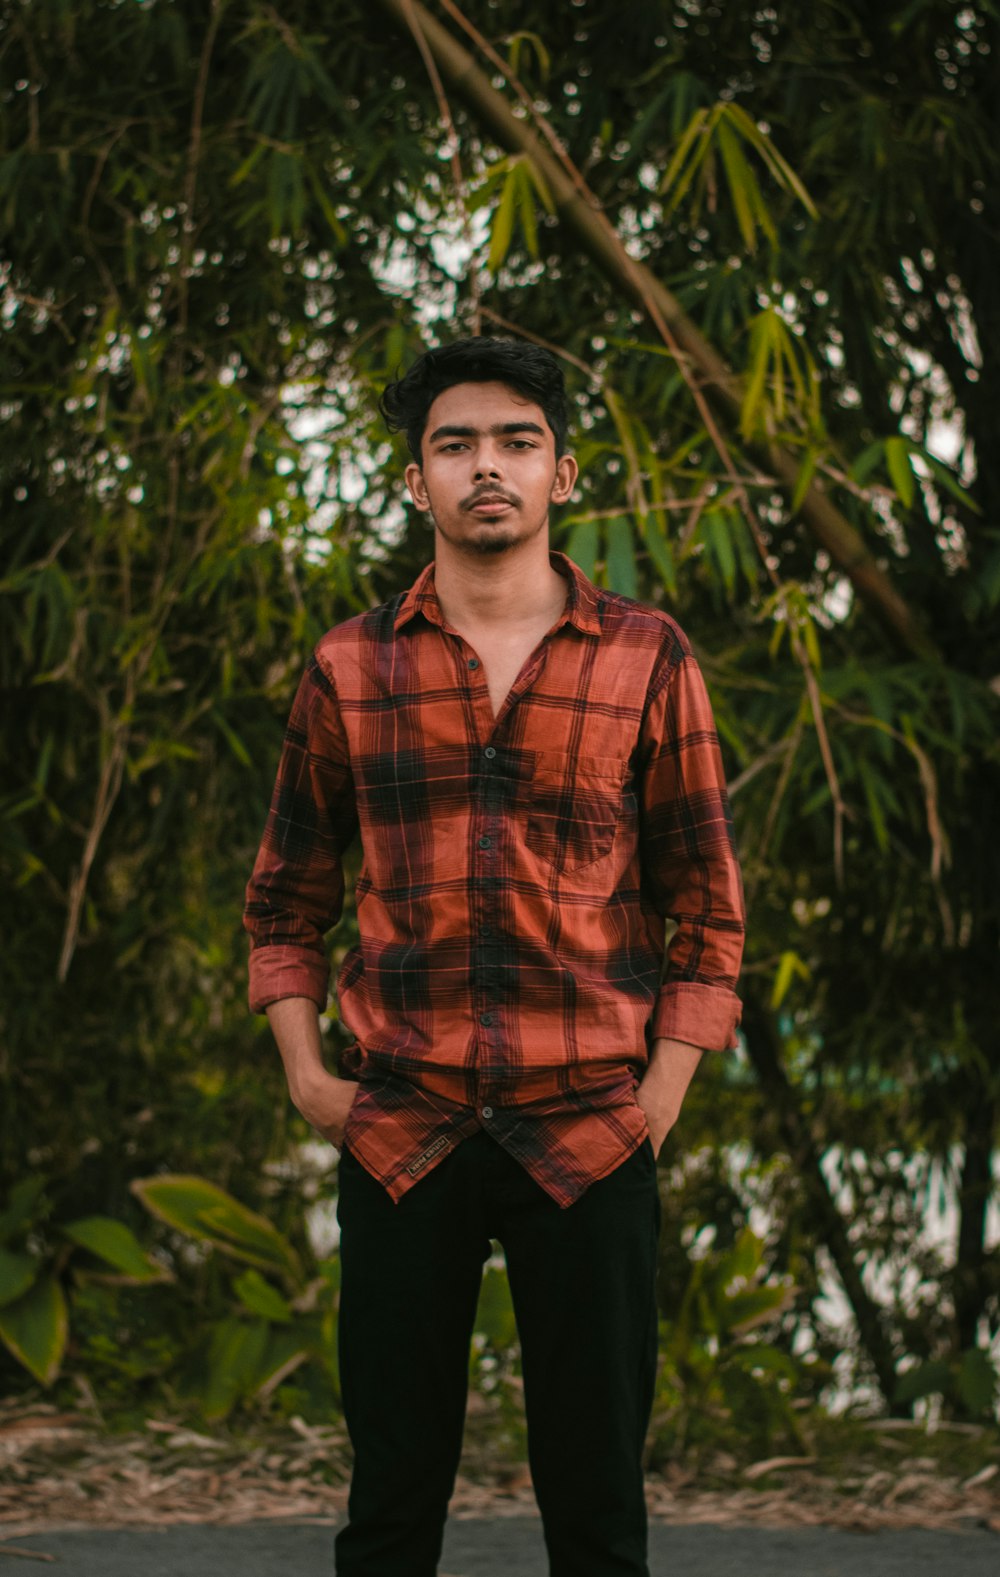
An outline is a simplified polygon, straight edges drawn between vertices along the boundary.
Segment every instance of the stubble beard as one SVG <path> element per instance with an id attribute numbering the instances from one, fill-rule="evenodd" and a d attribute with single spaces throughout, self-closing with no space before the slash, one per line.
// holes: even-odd
<path id="1" fill-rule="evenodd" d="M 518 532 L 506 527 L 488 528 L 487 523 L 479 522 L 480 527 L 487 526 L 485 530 L 481 530 L 472 538 L 444 529 L 432 510 L 431 518 L 437 531 L 451 547 L 481 558 L 497 557 L 525 544 L 547 525 L 547 514 L 534 529 Z"/>

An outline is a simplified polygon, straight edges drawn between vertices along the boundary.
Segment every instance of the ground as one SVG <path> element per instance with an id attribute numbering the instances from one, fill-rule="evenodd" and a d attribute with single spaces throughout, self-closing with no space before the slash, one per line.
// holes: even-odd
<path id="1" fill-rule="evenodd" d="M 112 1432 L 84 1413 L 59 1411 L 46 1402 L 22 1398 L 0 1403 L 0 1555 L 9 1552 L 10 1541 L 46 1530 L 207 1524 L 229 1525 L 285 1519 L 332 1524 L 344 1510 L 350 1451 L 342 1425 L 318 1426 L 297 1418 L 251 1433 L 230 1429 L 202 1430 L 168 1418 L 147 1420 L 143 1431 Z M 896 1420 L 840 1426 L 817 1443 L 817 1456 L 777 1457 L 743 1465 L 723 1451 L 696 1467 L 673 1462 L 648 1477 L 651 1518 L 660 1523 L 800 1528 L 819 1524 L 846 1530 L 985 1530 L 1000 1535 L 1000 1434 L 970 1425 L 943 1427 L 932 1433 Z M 471 1428 L 451 1512 L 455 1519 L 526 1518 L 536 1513 L 527 1470 L 521 1462 L 500 1460 Z"/>

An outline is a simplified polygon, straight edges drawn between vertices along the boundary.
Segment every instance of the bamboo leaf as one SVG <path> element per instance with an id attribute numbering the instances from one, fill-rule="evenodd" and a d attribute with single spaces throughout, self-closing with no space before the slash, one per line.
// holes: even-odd
<path id="1" fill-rule="evenodd" d="M 741 235 L 749 252 L 755 253 L 757 222 L 761 220 L 762 226 L 773 242 L 775 234 L 773 226 L 763 204 L 756 181 L 737 140 L 726 121 L 720 121 L 717 132 L 717 139 Z"/>
<path id="2" fill-rule="evenodd" d="M 726 511 L 718 509 L 705 510 L 700 526 L 700 535 L 713 559 L 727 591 L 732 594 L 735 588 L 736 576 L 736 559 Z"/>
<path id="3" fill-rule="evenodd" d="M 807 980 L 811 977 L 809 968 L 794 950 L 788 950 L 781 955 L 771 995 L 771 1007 L 776 1010 L 782 1005 L 796 977 Z"/>
<path id="4" fill-rule="evenodd" d="M 675 596 L 677 591 L 676 570 L 672 549 L 669 542 L 661 530 L 657 518 L 651 514 L 646 521 L 643 539 L 655 567 L 668 591 Z"/>
<path id="5" fill-rule="evenodd" d="M 751 325 L 750 362 L 740 416 L 740 433 L 745 438 L 749 438 L 763 426 L 762 420 L 766 406 L 765 393 L 774 347 L 774 315 L 771 309 L 767 309 L 755 317 Z"/>
<path id="6" fill-rule="evenodd" d="M 912 508 L 915 495 L 915 480 L 910 459 L 910 446 L 905 438 L 894 436 L 885 440 L 884 449 L 887 468 L 895 490 L 906 509 Z"/>
<path id="7" fill-rule="evenodd" d="M 518 167 L 516 162 L 507 172 L 499 204 L 493 221 L 487 265 L 491 272 L 496 273 L 501 265 L 510 248 L 512 237 L 518 186 Z"/>
<path id="8" fill-rule="evenodd" d="M 573 528 L 566 549 L 567 554 L 588 578 L 593 580 L 596 570 L 599 541 L 597 520 L 591 518 L 578 521 Z"/>
<path id="9" fill-rule="evenodd" d="M 523 161 L 517 168 L 517 196 L 519 219 L 529 254 L 533 259 L 538 257 L 538 239 L 534 203 L 534 189 L 527 166 Z"/>
<path id="10" fill-rule="evenodd" d="M 529 44 L 537 60 L 541 81 L 547 81 L 551 68 L 551 59 L 548 49 L 537 33 L 525 30 L 519 30 L 508 37 L 508 63 L 515 76 L 520 74 L 521 45 L 525 43 Z"/>
<path id="11" fill-rule="evenodd" d="M 635 598 L 638 594 L 638 579 L 632 523 L 627 517 L 617 517 L 607 522 L 606 558 L 607 583 L 610 589 L 628 597 Z"/>
<path id="12" fill-rule="evenodd" d="M 709 147 L 708 138 L 706 134 L 709 111 L 702 106 L 696 111 L 681 138 L 676 151 L 660 183 L 659 191 L 661 196 L 670 198 L 666 210 L 668 214 L 674 211 L 680 204 Z M 690 163 L 686 174 L 680 179 L 681 172 L 690 155 Z M 699 137 L 704 138 L 702 149 L 697 149 L 695 145 Z"/>

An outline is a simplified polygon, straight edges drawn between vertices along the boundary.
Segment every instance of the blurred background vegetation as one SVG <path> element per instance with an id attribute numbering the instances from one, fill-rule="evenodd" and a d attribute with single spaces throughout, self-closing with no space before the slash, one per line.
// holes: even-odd
<path id="1" fill-rule="evenodd" d="M 655 1461 L 727 1442 L 734 1451 L 800 1450 L 825 1408 L 936 1417 L 996 1428 L 1000 1276 L 994 1161 L 998 1121 L 1000 530 L 998 169 L 994 116 L 998 10 L 995 2 L 583 0 L 543 9 L 520 0 L 6 0 L 0 12 L 0 604 L 2 948 L 0 952 L 0 1386 L 90 1397 L 113 1420 L 184 1409 L 206 1417 L 325 1415 L 337 1407 L 335 1161 L 290 1110 L 265 1022 L 247 1016 L 240 912 L 292 692 L 312 643 L 329 625 L 407 585 L 431 552 L 425 525 L 401 503 L 401 452 L 373 415 L 379 388 L 425 346 L 468 331 L 519 335 L 550 345 L 565 361 L 583 478 L 553 537 L 599 582 L 670 610 L 690 634 L 710 684 L 729 771 L 750 909 L 741 1049 L 709 1060 L 663 1157 L 662 1370 L 654 1424 Z M 478 1392 L 513 1437 L 519 1428 L 516 1346 L 503 1270 L 486 1280 L 472 1365 Z M 351 909 L 330 941 L 335 959 L 351 941 Z"/>

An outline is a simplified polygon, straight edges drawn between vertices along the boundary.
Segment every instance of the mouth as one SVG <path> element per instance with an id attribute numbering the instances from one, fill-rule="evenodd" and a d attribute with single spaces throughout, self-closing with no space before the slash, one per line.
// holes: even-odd
<path id="1" fill-rule="evenodd" d="M 512 500 L 498 495 L 486 495 L 478 498 L 468 506 L 469 512 L 483 518 L 491 518 L 503 513 L 513 507 Z"/>

